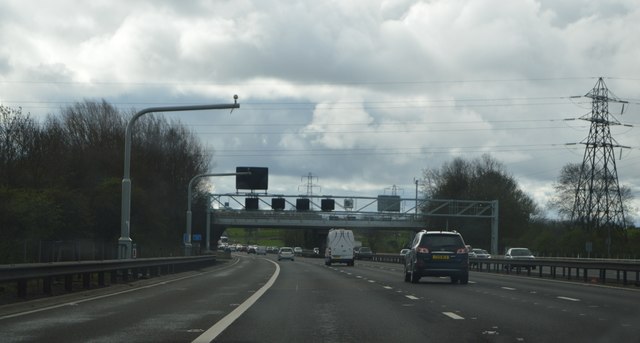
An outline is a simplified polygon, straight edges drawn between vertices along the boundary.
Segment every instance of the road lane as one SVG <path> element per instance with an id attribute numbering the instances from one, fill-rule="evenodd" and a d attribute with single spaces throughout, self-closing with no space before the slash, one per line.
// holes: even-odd
<path id="1" fill-rule="evenodd" d="M 243 258 L 223 266 L 218 266 L 200 271 L 162 278 L 151 282 L 152 287 L 137 288 L 129 292 L 119 292 L 109 296 L 84 299 L 79 298 L 48 310 L 0 319 L 0 332 L 2 332 L 2 342 L 40 342 L 45 341 L 78 342 L 189 342 L 201 334 L 242 303 L 266 282 L 273 273 L 275 269 L 272 263 L 257 258 Z"/>
<path id="2" fill-rule="evenodd" d="M 234 322 L 218 335 L 215 341 L 278 342 L 286 341 L 331 342 L 451 341 L 472 342 L 532 342 L 587 341 L 591 342 L 636 341 L 640 334 L 640 313 L 637 305 L 640 301 L 640 291 L 579 283 L 497 274 L 472 272 L 469 285 L 450 284 L 448 278 L 423 278 L 419 284 L 404 283 L 401 265 L 358 261 L 354 268 L 342 265 L 324 266 L 322 259 L 298 258 L 294 261 L 273 262 L 275 256 L 259 257 L 254 255 L 238 254 L 233 262 L 200 271 L 147 280 L 147 285 L 93 297 L 84 294 L 57 306 L 15 316 L 4 316 L 0 307 L 0 330 L 3 342 L 27 342 L 54 341 L 77 342 L 191 342 L 225 317 L 273 279 L 273 285 Z M 275 262 L 280 266 L 280 274 L 274 278 Z"/>
<path id="3" fill-rule="evenodd" d="M 503 338 L 508 337 L 515 340 L 536 341 L 574 341 L 607 342 L 614 340 L 633 340 L 640 335 L 640 309 L 637 305 L 640 301 L 640 290 L 562 281 L 485 273 L 471 273 L 470 285 L 456 285 L 448 284 L 448 278 L 423 278 L 418 285 L 402 282 L 402 266 L 371 263 L 364 262 L 356 265 L 360 270 L 356 275 L 364 279 L 377 278 L 376 282 L 385 283 L 401 292 L 409 293 L 421 299 L 429 305 L 452 309 L 454 313 L 471 320 L 481 333 L 493 332 Z M 474 330 L 471 326 L 465 330 Z"/>
<path id="4" fill-rule="evenodd" d="M 295 262 L 285 261 L 280 262 L 281 272 L 277 281 L 255 305 L 216 339 L 217 342 L 231 342 L 235 341 L 250 342 L 383 342 L 406 341 L 410 342 L 423 341 L 427 338 L 435 341 L 449 339 L 451 332 L 457 331 L 455 322 L 443 315 L 439 309 L 425 308 L 412 312 L 406 311 L 406 307 L 416 306 L 402 294 L 385 289 L 382 285 L 345 274 L 357 270 L 352 267 L 338 265 L 326 268 L 318 259 L 297 258 Z M 461 331 L 458 337 L 463 341 L 468 341 L 474 338 Z"/>

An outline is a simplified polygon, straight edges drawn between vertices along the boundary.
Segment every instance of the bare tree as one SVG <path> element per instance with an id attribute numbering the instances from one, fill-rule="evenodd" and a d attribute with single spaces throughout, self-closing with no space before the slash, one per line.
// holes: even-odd
<path id="1" fill-rule="evenodd" d="M 576 197 L 576 190 L 580 179 L 581 167 L 581 163 L 572 163 L 564 165 L 557 180 L 554 184 L 555 195 L 546 205 L 549 209 L 557 213 L 561 220 L 570 220 L 572 213 L 574 204 Z M 622 204 L 628 222 L 634 222 L 630 214 L 634 212 L 632 207 L 633 197 L 631 190 L 628 186 L 621 185 L 620 189 Z"/>

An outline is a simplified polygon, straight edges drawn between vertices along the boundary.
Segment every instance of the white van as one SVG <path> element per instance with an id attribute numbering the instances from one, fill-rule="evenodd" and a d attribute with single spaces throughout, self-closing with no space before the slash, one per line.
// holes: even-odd
<path id="1" fill-rule="evenodd" d="M 328 234 L 325 255 L 325 265 L 329 266 L 333 263 L 345 263 L 350 266 L 354 266 L 354 256 L 353 251 L 355 243 L 353 232 L 351 230 L 341 229 L 331 229 Z"/>

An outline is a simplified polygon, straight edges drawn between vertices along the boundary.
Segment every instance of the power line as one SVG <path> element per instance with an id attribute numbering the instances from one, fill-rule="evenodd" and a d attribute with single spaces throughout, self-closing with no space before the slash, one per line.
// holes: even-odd
<path id="1" fill-rule="evenodd" d="M 555 150 L 559 148 L 566 149 L 565 144 L 532 144 L 528 145 L 506 145 L 486 147 L 472 146 L 458 146 L 424 147 L 386 148 L 356 148 L 335 150 L 331 149 L 315 149 L 311 148 L 305 149 L 217 149 L 208 151 L 216 157 L 255 157 L 276 155 L 281 158 L 288 158 L 302 156 L 351 156 L 358 155 L 362 156 L 379 155 L 418 155 L 441 154 L 449 154 L 454 150 L 465 153 L 484 152 L 538 151 L 546 151 Z"/>
<path id="2" fill-rule="evenodd" d="M 556 127 L 548 126 L 546 127 L 511 127 L 497 128 L 493 127 L 489 128 L 470 128 L 448 129 L 426 129 L 422 130 L 418 129 L 394 130 L 377 130 L 373 129 L 365 130 L 340 130 L 332 131 L 328 130 L 316 131 L 311 130 L 299 132 L 273 131 L 269 132 L 243 131 L 197 131 L 196 133 L 200 135 L 280 135 L 293 133 L 316 134 L 388 134 L 411 133 L 433 133 L 456 132 L 486 131 L 507 130 L 562 130 L 567 128 L 565 127 Z M 589 127 L 585 125 L 584 127 Z"/>
<path id="3" fill-rule="evenodd" d="M 266 80 L 241 82 L 188 81 L 146 81 L 142 82 L 130 81 L 85 81 L 25 80 L 14 80 L 0 79 L 0 83 L 13 84 L 24 84 L 81 85 L 122 86 L 197 86 L 201 85 L 210 86 L 270 86 L 283 83 L 280 79 L 274 79 L 271 81 Z M 320 85 L 324 86 L 329 85 L 391 85 L 395 84 L 400 85 L 450 84 L 473 83 L 500 83 L 523 82 L 582 80 L 596 79 L 599 77 L 587 76 L 581 77 L 558 77 L 540 78 L 486 79 L 469 79 L 439 80 L 388 80 L 358 81 L 324 82 L 284 81 L 284 83 L 296 85 Z"/>

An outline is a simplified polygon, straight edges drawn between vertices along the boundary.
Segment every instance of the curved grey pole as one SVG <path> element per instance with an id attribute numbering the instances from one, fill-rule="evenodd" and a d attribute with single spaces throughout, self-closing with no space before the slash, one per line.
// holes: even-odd
<path id="1" fill-rule="evenodd" d="M 204 177 L 230 176 L 243 175 L 250 175 L 252 172 L 238 172 L 236 173 L 211 173 L 199 174 L 193 177 L 190 181 L 188 185 L 188 197 L 186 217 L 186 231 L 184 239 L 185 252 L 185 256 L 190 256 L 192 249 L 191 237 L 192 227 L 192 219 L 191 204 L 192 194 L 191 192 L 192 186 L 195 180 Z"/>
<path id="2" fill-rule="evenodd" d="M 132 247 L 132 240 L 130 237 L 130 219 L 131 197 L 130 162 L 132 134 L 132 129 L 133 125 L 138 118 L 145 114 L 153 112 L 165 112 L 190 111 L 216 109 L 233 109 L 241 107 L 237 102 L 237 95 L 234 95 L 234 104 L 228 104 L 196 105 L 185 106 L 153 107 L 144 109 L 136 113 L 129 121 L 126 128 L 125 135 L 124 170 L 124 176 L 122 182 L 121 223 L 121 235 L 118 241 L 118 259 L 128 259 L 132 257 L 131 251 Z"/>

